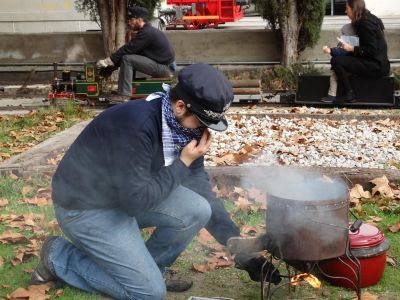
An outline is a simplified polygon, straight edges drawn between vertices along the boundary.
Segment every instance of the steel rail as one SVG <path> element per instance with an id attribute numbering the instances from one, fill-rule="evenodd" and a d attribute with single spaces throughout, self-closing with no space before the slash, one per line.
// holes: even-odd
<path id="1" fill-rule="evenodd" d="M 87 62 L 57 62 L 51 63 L 37 62 L 15 63 L 0 63 L 0 67 L 25 66 L 82 66 L 86 63 L 96 63 L 92 61 Z M 211 65 L 278 65 L 282 63 L 279 61 L 227 61 L 223 62 L 214 61 L 202 62 Z M 330 60 L 313 60 L 311 61 L 299 61 L 298 64 L 330 64 Z M 197 62 L 194 61 L 184 61 L 177 64 L 179 65 L 189 65 Z M 389 63 L 400 63 L 400 57 L 395 59 L 389 59 Z"/>

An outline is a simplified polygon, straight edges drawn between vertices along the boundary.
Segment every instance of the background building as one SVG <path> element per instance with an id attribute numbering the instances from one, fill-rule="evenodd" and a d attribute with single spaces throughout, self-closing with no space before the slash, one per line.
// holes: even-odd
<path id="1" fill-rule="evenodd" d="M 34 33 L 57 32 L 81 32 L 91 30 L 99 30 L 98 24 L 90 21 L 88 16 L 77 12 L 75 8 L 74 0 L 1 0 L 0 13 L 0 32 L 5 33 Z M 398 17 L 400 24 L 400 0 L 365 0 L 369 9 L 375 14 L 381 17 L 389 16 L 392 19 Z M 344 12 L 345 0 L 326 0 L 327 4 L 326 13 L 329 18 L 343 18 Z M 162 6 L 165 7 L 165 0 L 163 0 Z"/>

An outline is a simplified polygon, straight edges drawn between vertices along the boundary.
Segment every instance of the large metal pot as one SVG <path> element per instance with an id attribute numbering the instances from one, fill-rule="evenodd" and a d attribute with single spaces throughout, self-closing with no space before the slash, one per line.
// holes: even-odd
<path id="1" fill-rule="evenodd" d="M 317 261 L 341 256 L 345 254 L 346 250 L 348 235 L 348 198 L 347 193 L 333 199 L 312 199 L 314 200 L 301 199 L 301 195 L 295 199 L 282 198 L 271 194 L 267 194 L 267 208 L 266 223 L 267 229 L 266 240 L 267 250 L 277 257 L 288 260 Z"/>

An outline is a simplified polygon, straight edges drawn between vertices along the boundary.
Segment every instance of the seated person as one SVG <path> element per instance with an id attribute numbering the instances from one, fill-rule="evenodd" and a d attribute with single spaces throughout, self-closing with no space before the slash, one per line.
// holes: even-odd
<path id="1" fill-rule="evenodd" d="M 96 65 L 98 68 L 115 67 L 119 67 L 118 94 L 106 96 L 108 100 L 114 102 L 123 102 L 129 100 L 132 93 L 132 79 L 137 71 L 147 74 L 153 77 L 167 77 L 172 75 L 176 68 L 174 51 L 168 40 L 163 32 L 151 26 L 149 22 L 149 14 L 147 9 L 143 7 L 132 7 L 128 16 L 130 27 L 137 31 L 136 36 L 123 46 L 121 47 L 109 57 L 98 61 Z"/>
<path id="2" fill-rule="evenodd" d="M 337 86 L 337 77 L 334 71 L 332 69 L 331 71 L 330 80 L 330 84 L 327 96 L 322 98 L 321 101 L 327 103 L 331 103 L 335 101 L 336 100 Z M 327 46 L 323 46 L 323 51 L 325 54 L 329 54 L 332 56 L 342 56 L 349 55 L 349 53 L 341 47 L 342 43 L 340 43 L 335 47 L 331 48 Z M 356 33 L 354 27 L 350 24 L 346 24 L 342 27 L 341 32 L 342 36 L 356 36 Z"/>
<path id="3" fill-rule="evenodd" d="M 355 96 L 350 84 L 349 75 L 355 75 L 365 77 L 383 77 L 389 74 L 390 69 L 390 65 L 387 54 L 387 44 L 384 35 L 384 26 L 381 20 L 366 9 L 364 0 L 347 0 L 345 13 L 350 18 L 353 25 L 359 38 L 359 46 L 353 46 L 347 43 L 343 43 L 341 47 L 350 54 L 343 56 L 332 56 L 331 61 L 331 66 L 343 88 L 344 95 L 339 99 L 335 99 L 345 102 L 355 102 Z"/>

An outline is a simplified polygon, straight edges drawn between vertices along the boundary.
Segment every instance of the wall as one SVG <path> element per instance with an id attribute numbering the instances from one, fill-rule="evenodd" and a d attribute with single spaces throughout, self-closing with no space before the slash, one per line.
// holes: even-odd
<path id="1" fill-rule="evenodd" d="M 209 30 L 199 31 L 167 31 L 166 33 L 175 50 L 178 63 L 205 62 L 209 63 L 226 62 L 256 62 L 279 61 L 281 55 L 274 35 L 271 31 L 263 30 L 225 30 L 221 31 Z M 0 34 L 0 63 L 53 62 L 75 62 L 94 61 L 104 57 L 101 32 L 87 32 L 82 33 L 30 34 Z M 329 56 L 322 54 L 322 45 L 336 45 L 337 30 L 323 30 L 318 45 L 308 49 L 302 55 L 301 60 L 329 60 Z M 388 52 L 390 58 L 400 59 L 400 29 L 391 29 L 386 32 L 389 48 Z"/>
<path id="2" fill-rule="evenodd" d="M 67 32 L 92 30 L 99 28 L 96 23 L 91 22 L 88 17 L 76 11 L 74 5 L 74 0 L 1 0 L 0 11 L 0 32 L 20 33 L 51 32 Z"/>
<path id="3" fill-rule="evenodd" d="M 400 17 L 400 1 L 398 0 L 365 0 L 366 6 L 372 13 L 378 16 L 392 16 L 396 15 Z"/>

